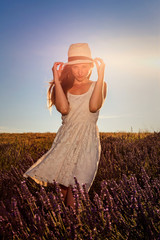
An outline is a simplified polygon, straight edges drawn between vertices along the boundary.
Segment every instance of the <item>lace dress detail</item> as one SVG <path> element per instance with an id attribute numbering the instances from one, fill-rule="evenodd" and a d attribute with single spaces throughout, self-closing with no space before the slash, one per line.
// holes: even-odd
<path id="1" fill-rule="evenodd" d="M 96 174 L 98 167 L 100 157 L 101 149 L 98 128 L 96 124 L 98 119 L 99 111 L 92 113 L 89 110 L 89 101 L 93 91 L 95 85 L 94 81 L 87 92 L 83 94 L 79 95 L 74 95 L 68 92 L 67 95 L 70 106 L 70 112 L 66 115 L 62 116 L 62 124 L 58 131 L 50 149 L 35 163 L 23 174 L 24 178 L 29 176 L 32 178 L 38 183 L 42 185 L 47 186 L 47 182 L 52 183 L 54 180 L 60 184 L 67 186 L 75 184 L 74 177 L 75 176 L 80 184 L 86 184 L 86 188 L 89 190 L 92 184 Z"/>

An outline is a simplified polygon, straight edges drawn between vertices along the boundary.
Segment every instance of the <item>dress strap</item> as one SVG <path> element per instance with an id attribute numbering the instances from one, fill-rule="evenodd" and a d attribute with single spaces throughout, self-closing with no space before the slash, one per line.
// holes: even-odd
<path id="1" fill-rule="evenodd" d="M 92 83 L 90 88 L 93 89 L 94 89 L 96 82 L 95 81 L 93 82 Z"/>

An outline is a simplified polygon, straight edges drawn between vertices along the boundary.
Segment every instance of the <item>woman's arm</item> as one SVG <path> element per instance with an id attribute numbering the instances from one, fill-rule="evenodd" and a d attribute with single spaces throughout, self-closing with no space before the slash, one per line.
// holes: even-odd
<path id="1" fill-rule="evenodd" d="M 55 84 L 55 105 L 57 110 L 63 115 L 64 115 L 68 114 L 69 110 L 69 104 L 66 96 L 63 90 L 60 82 L 59 79 L 61 75 L 63 63 L 61 62 L 56 62 L 53 67 L 52 69 L 53 73 L 54 80 Z M 60 65 L 59 70 L 57 70 L 58 65 Z"/>
<path id="2" fill-rule="evenodd" d="M 102 59 L 98 58 L 95 58 L 94 60 L 96 64 L 98 75 L 98 79 L 97 81 L 91 97 L 90 100 L 89 104 L 89 108 L 91 112 L 95 112 L 101 108 L 106 97 L 107 93 L 107 85 L 105 81 L 104 83 L 104 75 L 105 65 Z M 98 62 L 99 60 L 100 64 L 99 66 Z"/>

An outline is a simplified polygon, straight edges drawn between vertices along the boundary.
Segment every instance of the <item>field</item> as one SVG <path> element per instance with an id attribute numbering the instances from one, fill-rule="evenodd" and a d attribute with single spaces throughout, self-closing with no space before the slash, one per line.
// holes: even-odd
<path id="1" fill-rule="evenodd" d="M 122 240 L 160 240 L 160 137 L 160 133 L 155 132 L 153 133 L 100 133 L 100 137 L 102 150 L 98 173 L 89 193 L 86 192 L 85 185 L 81 188 L 75 178 L 76 185 L 73 189 L 75 201 L 75 209 L 69 208 L 64 205 L 58 184 L 54 182 L 46 187 L 43 187 L 37 184 L 31 179 L 24 179 L 22 174 L 50 148 L 55 137 L 55 133 L 29 133 L 17 134 L 1 133 L 0 138 L 0 238 L 5 240 L 16 239 L 14 240 L 28 239 L 32 240 L 61 239 L 69 239 Z"/>

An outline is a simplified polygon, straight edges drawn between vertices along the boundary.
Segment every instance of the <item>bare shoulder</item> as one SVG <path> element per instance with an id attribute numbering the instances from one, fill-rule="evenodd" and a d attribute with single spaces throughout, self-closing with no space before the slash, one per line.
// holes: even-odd
<path id="1" fill-rule="evenodd" d="M 89 80 L 90 84 L 95 83 L 95 81 Z"/>
<path id="2" fill-rule="evenodd" d="M 94 87 L 96 83 L 96 81 L 94 81 L 90 80 L 90 86 L 93 84 Z"/>

